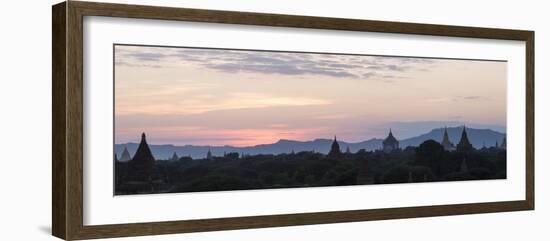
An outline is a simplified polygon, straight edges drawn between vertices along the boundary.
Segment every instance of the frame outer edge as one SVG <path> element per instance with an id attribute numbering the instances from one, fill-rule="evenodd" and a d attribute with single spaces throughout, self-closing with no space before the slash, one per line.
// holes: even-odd
<path id="1" fill-rule="evenodd" d="M 527 123 L 526 130 L 526 200 L 530 210 L 535 210 L 535 134 L 535 31 L 529 31 L 526 37 L 526 102 L 526 119 Z"/>
<path id="2" fill-rule="evenodd" d="M 67 211 L 66 168 L 66 3 L 64 2 L 52 6 L 52 174 L 52 235 L 63 239 L 67 239 L 67 222 L 66 209 Z"/>
<path id="3" fill-rule="evenodd" d="M 52 159 L 52 235 L 68 240 L 166 234 L 177 233 L 289 226 L 420 217 L 529 210 L 534 209 L 534 34 L 532 31 L 406 23 L 269 14 L 190 9 L 88 2 L 66 1 L 52 7 L 52 101 L 53 105 L 52 124 Z M 526 200 L 486 203 L 463 204 L 366 210 L 351 210 L 334 212 L 293 214 L 178 221 L 88 226 L 83 226 L 83 50 L 83 16 L 104 16 L 241 24 L 345 30 L 462 37 L 519 40 L 526 42 L 526 84 L 527 104 L 526 117 L 527 121 L 526 187 Z"/>
<path id="4" fill-rule="evenodd" d="M 78 2 L 70 0 L 66 2 L 66 62 L 66 72 L 67 74 L 66 83 L 66 166 L 67 170 L 66 175 L 67 217 L 67 240 L 73 240 L 82 239 L 83 223 L 83 183 L 83 121 L 84 98 L 83 89 L 83 16 L 83 9 L 79 6 Z"/>

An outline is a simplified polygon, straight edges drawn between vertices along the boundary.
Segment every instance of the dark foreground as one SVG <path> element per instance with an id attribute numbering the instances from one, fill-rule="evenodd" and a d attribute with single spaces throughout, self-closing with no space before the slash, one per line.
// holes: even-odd
<path id="1" fill-rule="evenodd" d="M 455 151 L 445 151 L 441 145 L 434 141 L 426 141 L 418 147 L 412 147 L 387 153 L 380 151 L 367 151 L 361 150 L 355 153 L 333 153 L 328 155 L 311 152 L 304 152 L 273 155 L 241 155 L 237 153 L 229 153 L 222 157 L 213 157 L 202 159 L 193 159 L 184 156 L 178 160 L 155 160 L 147 175 L 130 167 L 128 162 L 115 161 L 115 195 L 166 193 L 237 190 L 329 186 L 430 182 L 473 180 L 506 179 L 506 149 L 493 147 L 463 152 Z"/>

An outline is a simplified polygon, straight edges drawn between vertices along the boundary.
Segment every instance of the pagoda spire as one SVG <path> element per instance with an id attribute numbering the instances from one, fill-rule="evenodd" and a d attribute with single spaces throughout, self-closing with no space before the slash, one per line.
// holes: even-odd
<path id="1" fill-rule="evenodd" d="M 131 160 L 132 159 L 126 146 L 125 146 L 122 153 L 120 158 L 119 161 L 126 162 Z"/>
<path id="2" fill-rule="evenodd" d="M 444 148 L 445 150 L 450 151 L 454 150 L 455 149 L 454 144 L 450 141 L 447 130 L 447 126 L 445 126 L 444 129 L 443 138 L 441 144 Z"/>
<path id="3" fill-rule="evenodd" d="M 383 144 L 383 148 L 382 150 L 387 153 L 389 153 L 395 150 L 398 150 L 399 148 L 399 142 L 393 135 L 391 128 L 390 127 L 389 133 L 386 139 L 385 138 L 382 144 Z"/>
<path id="4" fill-rule="evenodd" d="M 172 161 L 176 161 L 180 159 L 179 158 L 176 152 L 174 151 L 171 159 Z"/>
<path id="5" fill-rule="evenodd" d="M 152 173 L 155 161 L 155 159 L 147 143 L 145 133 L 142 133 L 141 137 L 141 141 L 133 158 L 130 160 L 129 165 L 133 173 L 133 175 L 136 181 L 150 181 L 152 177 Z"/>
<path id="6" fill-rule="evenodd" d="M 145 161 L 143 162 L 153 161 L 155 160 L 150 149 L 146 140 L 146 136 L 145 133 L 142 133 L 141 137 L 141 141 L 135 154 L 133 158 L 132 157 L 132 161 Z"/>
<path id="7" fill-rule="evenodd" d="M 466 152 L 472 150 L 473 148 L 472 144 L 469 141 L 466 130 L 466 126 L 464 125 L 459 143 L 457 145 L 457 151 Z"/>
<path id="8" fill-rule="evenodd" d="M 340 148 L 340 147 L 336 138 L 336 136 L 334 136 L 334 139 L 331 146 L 330 153 L 329 151 L 328 155 L 334 157 L 338 156 L 342 154 Z"/>

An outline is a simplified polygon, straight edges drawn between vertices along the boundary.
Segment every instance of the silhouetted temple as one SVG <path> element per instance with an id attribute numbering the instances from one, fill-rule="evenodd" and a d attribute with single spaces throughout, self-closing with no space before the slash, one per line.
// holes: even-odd
<path id="1" fill-rule="evenodd" d="M 342 154 L 340 148 L 340 147 L 337 141 L 336 136 L 335 136 L 331 146 L 331 148 L 328 154 L 330 156 L 338 156 Z"/>
<path id="2" fill-rule="evenodd" d="M 120 161 L 124 162 L 128 161 L 132 159 L 126 147 L 124 147 L 124 149 L 119 160 Z"/>
<path id="3" fill-rule="evenodd" d="M 383 141 L 383 151 L 387 153 L 389 153 L 395 150 L 399 149 L 399 143 L 397 139 L 393 136 L 391 129 L 390 129 L 388 137 Z"/>
<path id="4" fill-rule="evenodd" d="M 152 177 L 153 168 L 155 163 L 155 160 L 147 143 L 145 133 L 143 133 L 141 137 L 141 141 L 135 154 L 131 161 L 129 162 L 129 166 L 131 173 L 131 179 L 134 181 L 151 181 Z"/>
<path id="5" fill-rule="evenodd" d="M 443 138 L 441 144 L 447 152 L 448 151 L 452 151 L 456 149 L 453 143 L 450 141 L 447 130 L 447 127 L 445 127 L 444 130 Z"/>
<path id="6" fill-rule="evenodd" d="M 501 150 L 502 149 L 506 149 L 506 137 L 504 137 L 501 144 L 500 145 Z"/>
<path id="7" fill-rule="evenodd" d="M 473 146 L 472 145 L 469 141 L 466 130 L 466 126 L 464 126 L 462 133 L 461 138 L 458 144 L 457 145 L 457 151 L 461 152 L 465 152 L 473 150 Z"/>
<path id="8" fill-rule="evenodd" d="M 174 152 L 171 158 L 172 161 L 176 161 L 180 159 L 179 158 L 176 152 Z"/>

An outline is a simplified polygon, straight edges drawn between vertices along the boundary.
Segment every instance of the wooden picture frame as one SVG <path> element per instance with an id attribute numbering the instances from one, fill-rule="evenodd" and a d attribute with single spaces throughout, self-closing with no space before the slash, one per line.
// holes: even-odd
<path id="1" fill-rule="evenodd" d="M 68 1 L 53 6 L 52 23 L 52 63 L 53 145 L 52 156 L 52 232 L 54 236 L 68 240 L 166 234 L 224 230 L 348 222 L 483 213 L 528 210 L 534 210 L 534 31 L 529 31 L 423 24 L 285 15 L 190 9 L 101 3 Z M 83 72 L 83 16 L 99 16 L 216 23 L 340 30 L 459 37 L 470 38 L 525 41 L 526 45 L 525 54 L 526 66 L 526 113 L 525 200 L 519 200 L 482 203 L 426 206 L 308 213 L 176 221 L 88 226 L 83 224 Z"/>

